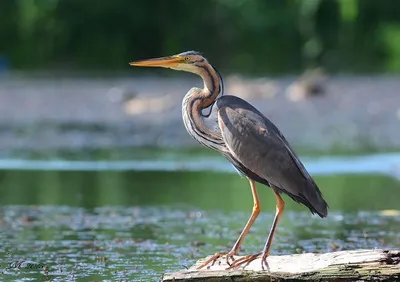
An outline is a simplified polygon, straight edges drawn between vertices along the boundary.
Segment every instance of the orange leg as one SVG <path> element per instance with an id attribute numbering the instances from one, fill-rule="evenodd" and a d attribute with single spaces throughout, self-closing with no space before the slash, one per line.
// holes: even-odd
<path id="1" fill-rule="evenodd" d="M 236 267 L 245 263 L 248 264 L 252 261 L 256 259 L 261 255 L 262 255 L 262 260 L 261 262 L 263 270 L 265 265 L 267 268 L 267 263 L 266 259 L 269 255 L 270 250 L 277 225 L 284 210 L 285 205 L 284 201 L 279 194 L 274 189 L 274 192 L 276 196 L 277 203 L 276 204 L 276 212 L 272 226 L 267 240 L 263 250 L 262 253 L 257 253 L 259 254 L 245 256 L 239 259 L 232 263 L 231 268 L 232 268 Z"/>
<path id="2" fill-rule="evenodd" d="M 243 241 L 260 212 L 261 209 L 258 195 L 256 187 L 254 181 L 249 179 L 253 198 L 253 209 L 251 215 L 249 219 L 237 240 L 232 248 L 229 252 L 222 253 L 217 253 L 205 262 L 200 266 L 197 268 L 200 269 L 207 265 L 211 262 L 215 262 L 219 257 L 226 255 L 227 264 L 229 264 L 229 259 L 230 257 L 233 261 L 233 256 L 237 254 L 239 251 Z"/>

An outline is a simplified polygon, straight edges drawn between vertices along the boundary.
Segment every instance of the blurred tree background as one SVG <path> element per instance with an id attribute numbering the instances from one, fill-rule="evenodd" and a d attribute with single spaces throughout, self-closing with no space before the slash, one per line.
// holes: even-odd
<path id="1" fill-rule="evenodd" d="M 206 0 L 198 1 L 176 0 L 143 0 L 139 1 L 125 0 L 112 1 L 76 0 L 2 0 L 0 6 L 0 55 L 9 61 L 13 69 L 31 70 L 44 69 L 93 70 L 110 70 L 126 69 L 127 62 L 134 59 L 166 55 L 194 49 L 203 52 L 217 65 L 223 66 L 225 70 L 234 70 L 252 74 L 277 74 L 297 72 L 316 65 L 321 66 L 331 72 L 400 72 L 400 1 L 392 0 L 377 1 L 373 0 L 255 0 Z"/>
<path id="2" fill-rule="evenodd" d="M 331 216 L 324 220 L 314 220 L 305 207 L 288 200 L 273 253 L 289 253 L 357 249 L 400 249 L 399 203 L 400 186 L 400 0 L 0 0 L 0 195 L 0 259 L 6 263 L 21 260 L 47 264 L 49 271 L 34 271 L 36 280 L 69 279 L 83 281 L 152 281 L 167 270 L 179 268 L 231 244 L 243 227 L 253 204 L 247 179 L 226 172 L 232 167 L 221 155 L 200 145 L 187 134 L 182 119 L 182 99 L 191 87 L 203 85 L 201 79 L 193 74 L 146 68 L 131 68 L 128 61 L 170 55 L 189 50 L 200 51 L 220 70 L 225 80 L 225 93 L 246 99 L 276 124 L 313 175 L 330 207 Z M 262 220 L 245 245 L 246 254 L 260 250 L 264 243 L 268 221 L 272 221 L 275 202 L 270 190 L 259 185 L 263 211 Z M 28 280 L 29 271 L 7 271 L 5 281 Z"/>

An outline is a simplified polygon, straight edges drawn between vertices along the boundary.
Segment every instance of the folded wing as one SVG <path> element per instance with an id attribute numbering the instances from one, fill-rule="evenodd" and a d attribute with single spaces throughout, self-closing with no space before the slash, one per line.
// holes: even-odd
<path id="1" fill-rule="evenodd" d="M 284 192 L 296 201 L 302 203 L 308 207 L 312 213 L 316 213 L 322 217 L 326 217 L 328 207 L 318 187 L 301 162 L 298 158 L 289 144 L 284 137 L 272 122 L 271 122 L 257 110 L 245 101 L 235 96 L 226 96 L 218 102 L 218 123 L 223 137 L 232 159 L 241 166 L 245 168 L 258 177 L 265 180 L 271 187 L 279 192 Z"/>

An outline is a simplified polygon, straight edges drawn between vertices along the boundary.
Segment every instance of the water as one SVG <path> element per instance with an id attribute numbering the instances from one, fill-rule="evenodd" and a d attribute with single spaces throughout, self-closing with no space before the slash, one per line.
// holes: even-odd
<path id="1" fill-rule="evenodd" d="M 231 167 L 221 166 L 218 159 L 205 159 L 197 163 L 193 160 L 173 160 L 163 159 L 157 162 L 146 160 L 131 162 L 84 162 L 58 161 L 42 162 L 3 160 L 0 164 L 0 229 L 1 280 L 10 281 L 158 281 L 164 272 L 178 270 L 191 265 L 198 259 L 231 247 L 248 218 L 252 205 L 251 195 L 247 180 L 231 173 Z M 362 248 L 400 248 L 400 216 L 398 201 L 400 197 L 400 181 L 388 176 L 398 164 L 398 156 L 391 154 L 352 158 L 306 159 L 306 165 L 312 172 L 330 206 L 329 218 L 323 219 L 311 215 L 306 208 L 285 197 L 287 203 L 285 212 L 279 226 L 272 250 L 273 254 L 286 254 L 302 252 L 318 252 Z M 262 248 L 272 221 L 275 202 L 270 189 L 259 185 L 262 213 L 245 241 L 242 253 L 258 252 Z M 212 162 L 213 171 L 203 171 Z M 149 166 L 141 166 L 145 161 Z"/>
<path id="2" fill-rule="evenodd" d="M 221 157 L 211 157 L 203 158 L 181 159 L 136 160 L 122 161 L 88 161 L 54 160 L 36 160 L 14 159 L 4 159 L 0 160 L 0 169 L 7 170 L 61 170 L 96 171 L 121 171 L 125 170 L 146 171 L 206 171 L 229 172 L 236 172 L 231 164 Z M 345 157 L 347 156 L 334 156 L 314 158 L 301 158 L 310 173 L 314 175 L 318 174 L 353 173 L 364 174 L 377 173 L 393 175 L 397 175 L 400 168 L 400 153 L 382 153 L 373 155 Z"/>
<path id="3" fill-rule="evenodd" d="M 247 217 L 246 213 L 232 211 L 212 212 L 186 207 L 101 207 L 90 209 L 61 206 L 7 206 L 2 208 L 2 236 L 0 250 L 2 256 L 3 280 L 23 280 L 40 281 L 46 279 L 56 281 L 97 281 L 101 280 L 122 281 L 157 281 L 164 271 L 181 269 L 192 264 L 195 259 L 230 247 Z M 274 244 L 274 254 L 282 254 L 304 252 L 325 252 L 334 250 L 364 248 L 394 248 L 399 246 L 400 222 L 399 217 L 385 216 L 377 212 L 361 212 L 345 215 L 337 212 L 331 213 L 329 220 L 310 219 L 309 214 L 288 212 L 283 220 Z M 254 228 L 244 246 L 246 252 L 258 252 L 265 241 L 267 225 L 273 219 L 270 213 L 261 214 L 259 222 Z M 10 263 L 22 260 L 44 265 L 43 269 L 10 268 Z M 382 226 L 391 226 L 386 232 L 382 232 Z"/>

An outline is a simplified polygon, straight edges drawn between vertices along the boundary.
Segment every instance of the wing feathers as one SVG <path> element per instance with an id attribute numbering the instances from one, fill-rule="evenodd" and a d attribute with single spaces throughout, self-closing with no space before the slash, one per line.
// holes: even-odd
<path id="1" fill-rule="evenodd" d="M 249 104 L 244 107 L 231 107 L 228 105 L 220 107 L 218 113 L 218 122 L 223 138 L 228 149 L 233 158 L 247 169 L 267 182 L 271 187 L 287 194 L 297 201 L 301 202 L 310 208 L 311 211 L 316 213 L 323 217 L 327 216 L 327 206 L 318 187 L 290 146 L 284 137 L 274 125 L 265 117 L 260 113 L 249 108 Z"/>

